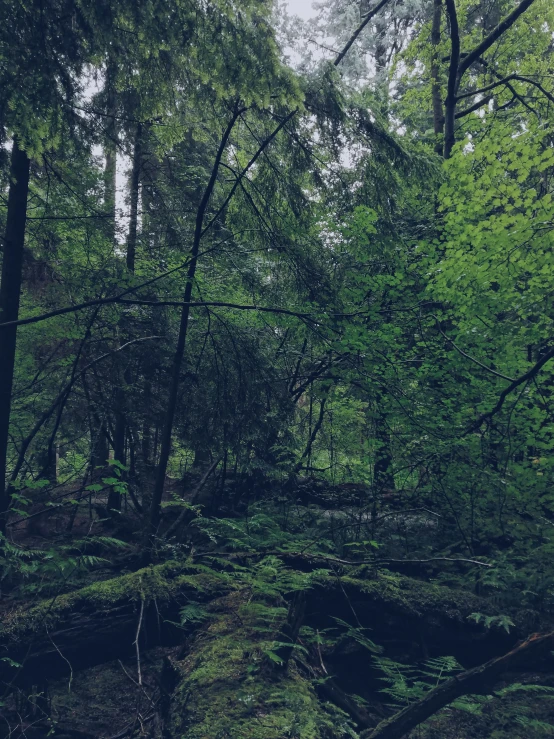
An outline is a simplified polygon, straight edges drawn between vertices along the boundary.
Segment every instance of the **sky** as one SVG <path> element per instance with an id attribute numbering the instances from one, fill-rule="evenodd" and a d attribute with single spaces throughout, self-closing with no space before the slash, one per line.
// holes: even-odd
<path id="1" fill-rule="evenodd" d="M 312 8 L 312 4 L 313 0 L 287 0 L 290 15 L 295 14 L 305 19 L 308 19 L 314 15 L 314 11 Z"/>

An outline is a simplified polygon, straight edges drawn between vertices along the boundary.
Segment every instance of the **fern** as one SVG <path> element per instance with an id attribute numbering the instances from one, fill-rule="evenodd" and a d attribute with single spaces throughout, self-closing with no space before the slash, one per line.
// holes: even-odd
<path id="1" fill-rule="evenodd" d="M 554 735 L 554 725 L 537 719 L 531 719 L 522 715 L 519 715 L 514 718 L 515 722 L 527 728 L 536 730 L 550 735 Z"/>
<path id="2" fill-rule="evenodd" d="M 514 623 L 507 615 L 503 614 L 496 616 L 489 616 L 479 613 L 473 613 L 468 616 L 468 620 L 472 620 L 476 623 L 482 623 L 487 630 L 493 627 L 502 628 L 509 634 L 510 627 L 515 627 Z"/>
<path id="3" fill-rule="evenodd" d="M 179 613 L 181 626 L 188 624 L 200 624 L 209 618 L 209 612 L 203 606 L 196 602 L 191 602 L 182 608 L 181 608 Z"/>

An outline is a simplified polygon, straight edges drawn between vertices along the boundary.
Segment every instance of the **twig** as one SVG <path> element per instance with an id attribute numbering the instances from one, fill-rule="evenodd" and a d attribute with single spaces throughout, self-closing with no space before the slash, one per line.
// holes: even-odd
<path id="1" fill-rule="evenodd" d="M 144 610 L 144 596 L 141 600 L 141 606 L 138 625 L 134 644 L 136 648 L 137 664 L 138 682 L 139 686 L 142 686 L 142 682 L 141 663 L 140 659 L 139 638 L 140 633 L 141 629 Z"/>
<path id="2" fill-rule="evenodd" d="M 50 634 L 46 625 L 45 626 L 46 632 L 52 644 L 62 659 L 68 664 L 70 671 L 70 676 L 68 686 L 68 692 L 70 692 L 73 679 L 73 671 L 72 666 L 70 662 L 62 653 L 58 647 L 53 640 Z"/>
<path id="3" fill-rule="evenodd" d="M 213 557 L 213 556 L 228 557 L 244 557 L 271 556 L 310 559 L 315 559 L 348 566 L 358 566 L 366 564 L 378 565 L 383 564 L 424 564 L 440 561 L 466 563 L 488 568 L 492 568 L 494 565 L 473 559 L 464 558 L 438 557 L 434 557 L 423 559 L 407 559 L 377 558 L 358 560 L 349 560 L 318 554 L 307 554 L 303 552 L 269 551 L 263 551 L 259 552 L 207 552 L 196 556 Z"/>
<path id="4" fill-rule="evenodd" d="M 317 648 L 320 664 L 321 667 L 324 673 L 324 674 L 328 675 L 328 673 L 324 664 L 321 651 L 321 648 L 319 636 L 319 632 L 317 629 L 316 633 L 317 637 L 316 645 L 317 643 Z"/>

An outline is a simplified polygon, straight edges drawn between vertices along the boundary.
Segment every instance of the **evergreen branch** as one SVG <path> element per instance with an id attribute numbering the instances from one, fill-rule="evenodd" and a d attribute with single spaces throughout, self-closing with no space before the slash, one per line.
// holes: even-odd
<path id="1" fill-rule="evenodd" d="M 277 127 L 259 146 L 257 151 L 237 177 L 230 192 L 225 199 L 222 205 L 208 223 L 203 229 L 201 234 L 202 238 L 225 209 L 232 198 L 237 188 L 243 179 L 265 149 L 276 137 L 286 124 L 290 120 L 297 114 L 298 107 L 291 112 L 281 121 Z"/>

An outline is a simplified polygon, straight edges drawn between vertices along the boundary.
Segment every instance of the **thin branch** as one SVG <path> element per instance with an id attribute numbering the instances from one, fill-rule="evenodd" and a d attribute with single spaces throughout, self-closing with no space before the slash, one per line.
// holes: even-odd
<path id="1" fill-rule="evenodd" d="M 513 73 L 497 81 L 477 90 L 464 93 L 456 96 L 458 101 L 462 99 L 487 92 L 492 90 L 499 86 L 503 85 L 508 86 L 509 81 L 518 81 L 533 85 L 543 93 L 550 101 L 554 103 L 554 95 L 549 92 L 539 83 L 527 77 L 514 73 Z"/>
<path id="2" fill-rule="evenodd" d="M 434 316 L 433 316 L 437 322 L 437 329 L 442 336 L 451 344 L 453 348 L 457 351 L 463 356 L 495 376 L 510 382 L 514 382 L 514 378 L 509 377 L 497 372 L 491 368 L 487 366 L 474 357 L 468 354 L 456 345 L 453 340 L 448 337 L 442 330 L 438 324 L 438 319 Z"/>
<path id="3" fill-rule="evenodd" d="M 228 557 L 249 557 L 266 556 L 270 555 L 279 557 L 300 558 L 306 560 L 317 560 L 347 566 L 358 566 L 366 564 L 377 565 L 390 563 L 395 564 L 425 564 L 444 561 L 446 562 L 465 563 L 492 569 L 493 565 L 473 559 L 463 558 L 437 557 L 433 557 L 425 559 L 405 559 L 383 558 L 376 558 L 357 560 L 350 560 L 319 554 L 306 553 L 305 551 L 295 552 L 275 550 L 261 552 L 208 552 L 195 555 L 209 557 L 213 556 Z"/>
<path id="4" fill-rule="evenodd" d="M 271 143 L 286 124 L 290 120 L 297 114 L 298 107 L 284 118 L 273 132 L 260 144 L 258 149 L 246 166 L 238 176 L 229 193 L 225 199 L 223 204 L 202 230 L 201 234 L 202 238 L 225 209 L 232 198 L 237 188 L 250 169 L 267 146 Z"/>
<path id="5" fill-rule="evenodd" d="M 498 25 L 483 41 L 468 54 L 464 57 L 459 66 L 458 74 L 460 79 L 467 69 L 483 54 L 488 50 L 496 40 L 502 36 L 529 7 L 533 4 L 534 0 L 523 0 L 518 7 L 498 24 Z M 448 3 L 454 0 L 447 0 Z"/>
<path id="6" fill-rule="evenodd" d="M 335 59 L 333 64 L 336 68 L 341 62 L 353 44 L 368 24 L 373 18 L 390 0 L 381 0 L 376 7 L 368 12 L 360 24 L 341 51 Z"/>
<path id="7" fill-rule="evenodd" d="M 527 372 L 518 378 L 512 381 L 510 385 L 501 393 L 497 402 L 493 409 L 481 415 L 470 427 L 465 433 L 467 434 L 479 429 L 484 422 L 491 418 L 501 410 L 506 399 L 516 388 L 527 381 L 535 378 L 542 368 L 550 359 L 554 358 L 554 347 L 549 351 Z"/>
<path id="8" fill-rule="evenodd" d="M 136 648 L 137 668 L 138 682 L 139 686 L 142 686 L 142 677 L 140 655 L 139 642 L 139 638 L 142 625 L 143 616 L 144 610 L 144 598 L 142 598 L 139 619 L 137 628 L 136 637 L 134 643 Z"/>
<path id="9" fill-rule="evenodd" d="M 479 109 L 490 102 L 493 96 L 486 96 L 467 108 L 466 108 L 461 111 L 456 112 L 455 117 L 456 120 L 460 119 Z"/>

